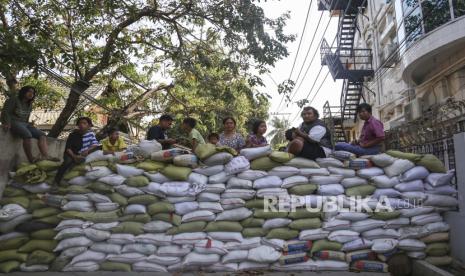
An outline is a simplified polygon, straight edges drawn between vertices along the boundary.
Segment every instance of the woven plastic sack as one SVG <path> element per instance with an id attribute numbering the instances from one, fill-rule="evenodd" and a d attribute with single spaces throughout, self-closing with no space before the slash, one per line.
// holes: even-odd
<path id="1" fill-rule="evenodd" d="M 407 182 L 415 180 L 421 180 L 426 178 L 429 174 L 428 170 L 425 167 L 421 166 L 417 166 L 405 172 L 400 176 L 399 175 L 399 180 L 403 182 Z"/>
<path id="2" fill-rule="evenodd" d="M 230 175 L 234 175 L 250 169 L 250 162 L 243 156 L 239 156 L 234 158 L 231 161 L 225 165 L 225 170 L 226 174 Z"/>
<path id="3" fill-rule="evenodd" d="M 233 159 L 233 155 L 229 153 L 225 152 L 220 152 L 211 156 L 202 162 L 206 165 L 209 166 L 223 165 L 226 164 L 232 160 Z"/>
<path id="4" fill-rule="evenodd" d="M 174 165 L 182 167 L 196 168 L 198 165 L 198 157 L 192 154 L 182 154 L 184 155 L 179 155 L 174 157 L 173 161 Z"/>
<path id="5" fill-rule="evenodd" d="M 408 160 L 403 159 L 399 159 L 389 166 L 384 168 L 385 174 L 389 177 L 391 177 L 398 176 L 411 169 L 415 166 L 415 164 Z"/>
<path id="6" fill-rule="evenodd" d="M 273 151 L 269 156 L 271 160 L 276 161 L 274 162 L 285 163 L 291 161 L 295 156 L 292 154 L 287 152 L 277 151 Z"/>
<path id="7" fill-rule="evenodd" d="M 204 160 L 211 156 L 217 152 L 216 149 L 215 145 L 208 143 L 204 144 L 200 144 L 196 147 L 195 152 L 195 153 L 198 157 L 200 160 Z"/>
<path id="8" fill-rule="evenodd" d="M 250 166 L 252 170 L 260 170 L 267 171 L 271 170 L 276 167 L 280 166 L 281 164 L 272 160 L 268 157 L 261 157 L 252 161 Z"/>
<path id="9" fill-rule="evenodd" d="M 284 164 L 284 165 L 301 169 L 307 168 L 311 168 L 316 169 L 320 168 L 320 167 L 315 161 L 308 159 L 300 157 L 296 157 L 285 163 Z"/>
<path id="10" fill-rule="evenodd" d="M 156 161 L 161 161 L 163 162 L 172 161 L 175 156 L 178 156 L 187 153 L 185 150 L 178 148 L 173 148 L 171 149 L 164 150 L 156 152 L 155 152 L 151 154 L 151 160 Z"/>
<path id="11" fill-rule="evenodd" d="M 270 146 L 263 146 L 265 147 L 247 148 L 243 149 L 240 151 L 240 155 L 245 157 L 245 158 L 249 160 L 253 160 L 258 158 L 270 155 L 272 151 Z"/>
<path id="12" fill-rule="evenodd" d="M 454 176 L 455 172 L 456 171 L 452 170 L 445 173 L 432 173 L 426 178 L 426 182 L 430 184 L 431 186 L 436 187 L 450 184 L 450 182 Z"/>
<path id="13" fill-rule="evenodd" d="M 144 172 L 144 170 L 135 168 L 135 167 L 125 165 L 117 164 L 116 165 L 117 173 L 125 178 L 133 176 L 142 175 Z"/>

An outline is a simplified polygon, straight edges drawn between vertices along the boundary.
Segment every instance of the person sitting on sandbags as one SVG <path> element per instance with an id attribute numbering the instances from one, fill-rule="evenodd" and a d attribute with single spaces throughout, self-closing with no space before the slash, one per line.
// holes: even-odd
<path id="1" fill-rule="evenodd" d="M 113 154 L 113 155 L 118 152 L 122 152 L 126 150 L 127 146 L 123 138 L 119 134 L 119 130 L 116 128 L 111 128 L 106 131 L 108 136 L 101 141 L 102 146 L 103 154 L 107 155 L 108 154 Z"/>
<path id="2" fill-rule="evenodd" d="M 319 112 L 314 108 L 309 106 L 304 108 L 301 114 L 303 121 L 299 128 L 292 128 L 293 136 L 288 146 L 287 151 L 299 157 L 303 157 L 308 159 L 315 160 L 318 158 L 325 158 L 331 151 L 331 135 L 324 122 L 319 119 Z"/>

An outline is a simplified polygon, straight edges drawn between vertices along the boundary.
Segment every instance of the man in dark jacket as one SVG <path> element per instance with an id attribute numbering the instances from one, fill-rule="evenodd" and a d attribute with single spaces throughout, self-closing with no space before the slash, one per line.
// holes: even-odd
<path id="1" fill-rule="evenodd" d="M 150 127 L 147 133 L 147 140 L 155 140 L 161 144 L 163 149 L 167 149 L 171 147 L 177 141 L 174 139 L 170 139 L 167 134 L 167 130 L 171 128 L 173 120 L 173 118 L 169 115 L 165 114 L 160 117 L 158 125 Z"/>

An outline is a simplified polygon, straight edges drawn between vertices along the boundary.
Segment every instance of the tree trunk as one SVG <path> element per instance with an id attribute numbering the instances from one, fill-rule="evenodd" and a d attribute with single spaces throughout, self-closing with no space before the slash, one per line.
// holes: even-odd
<path id="1" fill-rule="evenodd" d="M 70 118 L 78 105 L 81 93 L 85 91 L 90 85 L 80 81 L 76 81 L 78 82 L 74 82 L 70 90 L 70 93 L 67 99 L 66 104 L 48 135 L 50 137 L 57 138 L 61 133 L 67 125 Z"/>

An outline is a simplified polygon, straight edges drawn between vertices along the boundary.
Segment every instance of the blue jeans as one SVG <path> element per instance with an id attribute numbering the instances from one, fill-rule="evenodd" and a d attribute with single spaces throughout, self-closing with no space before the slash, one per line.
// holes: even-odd
<path id="1" fill-rule="evenodd" d="M 349 144 L 349 143 L 340 142 L 335 145 L 335 150 L 347 151 L 356 154 L 357 156 L 370 155 L 375 155 L 380 153 L 380 147 L 379 145 L 372 147 L 368 148 L 364 148 L 360 147 L 362 146 Z"/>

